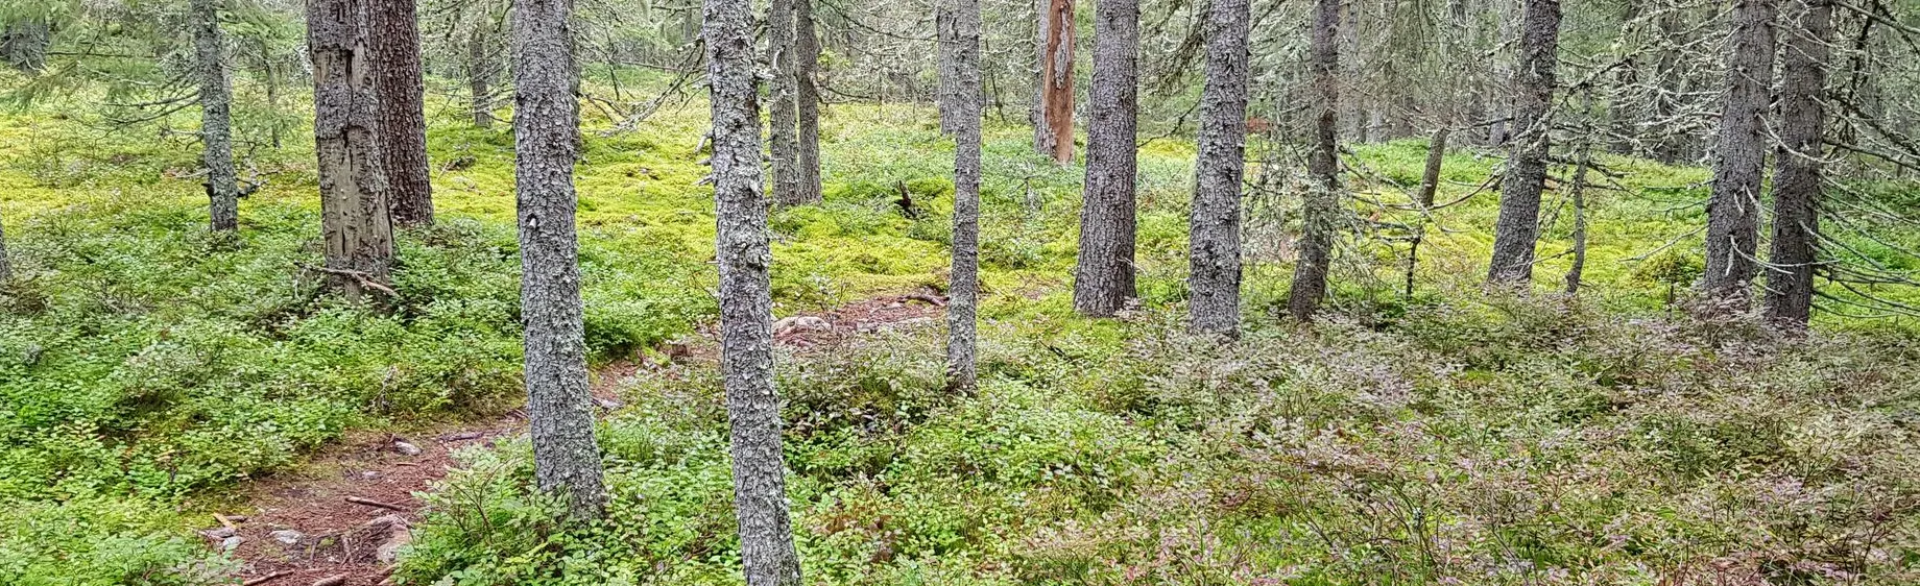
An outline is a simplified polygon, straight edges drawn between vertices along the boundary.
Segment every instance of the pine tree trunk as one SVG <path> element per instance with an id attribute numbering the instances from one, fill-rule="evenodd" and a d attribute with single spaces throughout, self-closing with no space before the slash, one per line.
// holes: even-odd
<path id="1" fill-rule="evenodd" d="M 1744 311 L 1749 304 L 1750 288 L 1758 266 L 1755 261 L 1766 150 L 1765 117 L 1768 110 L 1775 49 L 1774 24 L 1777 0 L 1736 0 L 1732 18 L 1734 30 L 1728 46 L 1726 88 L 1715 156 L 1712 192 L 1709 202 L 1705 270 L 1699 287 L 1714 305 L 1712 310 Z"/>
<path id="2" fill-rule="evenodd" d="M 1314 105 L 1317 110 L 1313 148 L 1309 158 L 1310 185 L 1303 207 L 1304 228 L 1289 294 L 1289 312 L 1297 321 L 1308 321 L 1316 313 L 1325 294 L 1338 213 L 1340 189 L 1337 150 L 1337 130 L 1340 101 L 1336 76 L 1339 71 L 1338 37 L 1340 28 L 1340 0 L 1317 0 L 1311 45 Z"/>
<path id="3" fill-rule="evenodd" d="M 706 0 L 704 25 L 712 123 L 713 153 L 712 160 L 717 215 L 716 258 L 719 266 L 723 386 L 727 395 L 736 514 L 747 586 L 796 586 L 801 583 L 799 562 L 793 542 L 785 486 L 779 406 L 773 379 L 772 317 L 769 272 L 770 261 L 766 203 L 761 191 L 759 122 L 749 0 Z"/>
<path id="4" fill-rule="evenodd" d="M 951 107 L 955 144 L 955 194 L 953 215 L 952 260 L 947 318 L 949 328 L 948 365 L 949 386 L 955 390 L 971 390 L 975 383 L 977 309 L 979 293 L 979 232 L 983 102 L 981 78 L 981 36 L 983 27 L 979 0 L 951 0 L 953 10 L 950 16 L 952 31 L 953 86 Z"/>
<path id="5" fill-rule="evenodd" d="M 1038 0 L 1038 51 L 1039 73 L 1034 114 L 1035 148 L 1039 153 L 1050 156 L 1057 164 L 1070 164 L 1074 156 L 1074 140 L 1073 136 L 1075 24 L 1073 0 Z"/>
<path id="6" fill-rule="evenodd" d="M 1134 268 L 1136 219 L 1135 202 L 1137 118 L 1136 98 L 1139 34 L 1139 12 L 1137 0 L 1099 0 L 1096 6 L 1096 45 L 1094 53 L 1085 181 L 1074 292 L 1075 309 L 1085 315 L 1102 317 L 1116 314 L 1136 293 Z"/>
<path id="7" fill-rule="evenodd" d="M 794 0 L 796 20 L 795 63 L 798 119 L 798 192 L 793 201 L 802 204 L 817 203 L 823 200 L 820 160 L 820 141 L 819 120 L 821 99 L 815 77 L 821 52 L 813 15 L 813 0 Z"/>
<path id="8" fill-rule="evenodd" d="M 210 200 L 210 229 L 217 232 L 232 232 L 237 230 L 238 210 L 238 182 L 232 152 L 230 103 L 231 97 L 224 62 L 224 42 L 219 23 L 218 0 L 193 0 L 190 6 L 199 75 L 199 94 L 202 110 L 203 161 L 206 168 L 205 190 Z"/>
<path id="9" fill-rule="evenodd" d="M 9 25 L 5 31 L 0 34 L 0 59 L 4 59 L 10 67 L 25 73 L 37 74 L 45 68 L 46 55 L 51 39 L 51 27 L 43 22 L 17 22 Z"/>
<path id="10" fill-rule="evenodd" d="M 588 392 L 580 273 L 578 262 L 573 176 L 579 112 L 573 89 L 577 78 L 569 28 L 573 0 L 515 0 L 512 17 L 515 108 L 514 122 L 517 200 L 522 268 L 522 321 L 524 326 L 525 372 L 531 440 L 534 448 L 537 486 L 544 491 L 566 494 L 574 519 L 597 519 L 603 514 L 606 499 L 599 449 L 595 440 L 593 403 Z"/>
<path id="11" fill-rule="evenodd" d="M 1247 125 L 1246 115 L 1249 86 L 1249 24 L 1251 10 L 1249 0 L 1210 0 L 1206 20 L 1207 68 L 1202 98 L 1196 169 L 1196 188 L 1190 216 L 1190 327 L 1194 332 L 1237 337 L 1240 318 L 1241 251 L 1240 219 Z"/>
<path id="12" fill-rule="evenodd" d="M 425 140 L 424 99 L 420 45 L 414 0 L 377 0 L 369 4 L 375 83 L 380 96 L 381 112 L 380 134 L 391 195 L 394 220 L 401 225 L 425 225 L 433 222 L 433 207 Z"/>
<path id="13" fill-rule="evenodd" d="M 799 201 L 798 145 L 797 128 L 798 123 L 797 90 L 794 63 L 796 33 L 794 0 L 772 0 L 767 13 L 768 39 L 766 62 L 771 72 L 771 84 L 769 98 L 770 147 L 772 159 L 773 188 L 774 200 L 783 206 L 805 203 Z"/>
<path id="14" fill-rule="evenodd" d="M 310 0 L 308 7 L 308 40 L 315 86 L 315 145 L 321 202 L 326 263 L 333 284 L 351 298 L 358 298 L 369 283 L 385 283 L 393 258 L 393 239 L 389 192 L 378 134 L 381 110 L 371 74 L 367 22 L 367 0 Z"/>
<path id="15" fill-rule="evenodd" d="M 1796 0 L 1797 22 L 1788 28 L 1782 60 L 1784 74 L 1780 99 L 1780 145 L 1774 182 L 1774 221 L 1769 258 L 1766 301 L 1767 317 L 1786 328 L 1801 329 L 1810 321 L 1818 247 L 1819 211 L 1822 199 L 1824 112 L 1825 85 L 1830 51 L 1828 43 L 1832 33 L 1832 0 Z"/>
<path id="16" fill-rule="evenodd" d="M 1497 222 L 1488 282 L 1524 290 L 1531 280 L 1535 244 L 1538 237 L 1538 214 L 1546 179 L 1551 140 L 1550 114 L 1555 83 L 1558 37 L 1561 15 L 1559 0 L 1525 0 L 1519 63 L 1513 78 L 1513 133 L 1510 155 L 1505 174 L 1501 181 L 1500 213 Z"/>
<path id="17" fill-rule="evenodd" d="M 490 128 L 495 119 L 493 114 L 494 100 L 492 85 L 496 68 L 492 58 L 485 26 L 475 26 L 467 43 L 466 75 L 469 88 L 471 117 L 475 126 L 481 128 Z"/>

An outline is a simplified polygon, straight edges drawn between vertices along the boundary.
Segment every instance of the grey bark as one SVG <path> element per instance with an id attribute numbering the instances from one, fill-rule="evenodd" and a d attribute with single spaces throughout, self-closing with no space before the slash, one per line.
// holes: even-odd
<path id="1" fill-rule="evenodd" d="M 1310 186 L 1303 207 L 1304 228 L 1289 294 L 1289 314 L 1299 321 L 1310 320 L 1324 298 L 1338 213 L 1340 190 L 1337 153 L 1337 130 L 1340 101 L 1336 76 L 1339 70 L 1338 38 L 1340 27 L 1340 0 L 1317 0 L 1311 44 L 1313 105 L 1317 110 L 1314 134 L 1314 145 L 1309 157 Z"/>
<path id="2" fill-rule="evenodd" d="M 1592 150 L 1597 130 L 1591 122 L 1593 107 L 1592 90 L 1590 86 L 1587 90 L 1585 113 L 1588 117 L 1582 128 L 1578 143 L 1575 167 L 1569 194 L 1573 214 L 1572 245 L 1572 262 L 1564 278 L 1565 285 L 1564 292 L 1568 295 L 1578 295 L 1588 254 L 1588 240 L 1589 230 L 1587 212 L 1586 192 L 1589 172 L 1592 165 Z"/>
<path id="3" fill-rule="evenodd" d="M 369 21 L 372 33 L 375 84 L 380 94 L 382 149 L 391 195 L 394 220 L 403 225 L 425 225 L 433 222 L 433 208 L 425 140 L 424 89 L 415 0 L 380 0 L 369 4 Z"/>
<path id="4" fill-rule="evenodd" d="M 13 277 L 13 270 L 7 250 L 3 224 L 5 223 L 0 220 L 0 287 L 10 283 Z"/>
<path id="5" fill-rule="evenodd" d="M 1774 181 L 1774 222 L 1770 249 L 1766 296 L 1767 317 L 1788 329 L 1804 328 L 1810 322 L 1819 239 L 1819 210 L 1822 200 L 1824 112 L 1823 101 L 1830 51 L 1828 42 L 1832 34 L 1832 0 L 1796 0 L 1796 21 L 1787 33 L 1782 58 L 1783 77 L 1780 100 L 1780 144 Z"/>
<path id="6" fill-rule="evenodd" d="M 771 72 L 771 84 L 769 98 L 770 147 L 771 152 L 774 200 L 783 206 L 799 204 L 798 142 L 797 131 L 798 124 L 797 87 L 794 64 L 796 32 L 795 21 L 795 0 L 772 0 L 767 13 L 768 39 L 766 62 Z"/>
<path id="7" fill-rule="evenodd" d="M 1084 192 L 1074 289 L 1074 305 L 1077 311 L 1088 316 L 1110 316 L 1122 309 L 1128 300 L 1136 296 L 1134 267 L 1136 222 L 1135 189 L 1137 162 L 1137 78 L 1139 35 L 1139 9 L 1137 0 L 1099 0 L 1096 6 L 1096 44 L 1094 54 Z"/>
<path id="8" fill-rule="evenodd" d="M 975 385 L 977 309 L 979 293 L 979 231 L 982 140 L 981 136 L 984 105 L 981 77 L 981 51 L 982 19 L 979 0 L 951 0 L 953 90 L 949 95 L 955 143 L 955 184 L 949 302 L 946 308 L 949 333 L 947 368 L 949 385 L 953 390 L 971 390 Z"/>
<path id="9" fill-rule="evenodd" d="M 935 0 L 935 31 L 937 50 L 936 62 L 937 90 L 936 103 L 939 116 L 939 127 L 942 134 L 953 135 L 957 130 L 958 118 L 963 115 L 955 110 L 959 105 L 955 103 L 961 90 L 958 86 L 958 57 L 955 53 L 959 42 L 956 19 L 956 0 Z"/>
<path id="10" fill-rule="evenodd" d="M 1063 165 L 1072 162 L 1074 155 L 1073 137 L 1075 24 L 1073 0 L 1037 0 L 1037 57 L 1038 63 L 1037 92 L 1033 117 L 1036 151 Z"/>
<path id="11" fill-rule="evenodd" d="M 495 119 L 493 115 L 494 99 L 492 84 L 497 67 L 492 59 L 485 27 L 476 25 L 468 40 L 467 47 L 466 74 L 470 98 L 469 106 L 473 123 L 477 128 L 490 128 Z"/>
<path id="12" fill-rule="evenodd" d="M 308 44 L 313 68 L 316 152 L 327 266 L 333 284 L 351 298 L 358 298 L 368 284 L 386 281 L 393 255 L 393 238 L 388 186 L 379 142 L 380 108 L 372 77 L 367 21 L 367 0 L 312 0 L 307 4 Z"/>
<path id="13" fill-rule="evenodd" d="M 26 21 L 9 24 L 4 32 L 0 32 L 0 56 L 12 67 L 20 71 L 31 74 L 38 73 L 45 68 L 46 55 L 51 39 L 51 27 L 46 22 Z"/>
<path id="14" fill-rule="evenodd" d="M 1488 276 L 1488 283 L 1524 289 L 1530 282 L 1538 232 L 1538 215 L 1546 178 L 1551 139 L 1550 114 L 1555 83 L 1555 71 L 1561 11 L 1559 0 L 1525 0 L 1519 63 L 1512 80 L 1513 96 L 1513 136 L 1507 168 L 1501 183 L 1500 207 Z"/>
<path id="15" fill-rule="evenodd" d="M 1777 0 L 1736 0 L 1733 13 L 1733 32 L 1728 45 L 1726 87 L 1714 161 L 1714 177 L 1708 212 L 1705 271 L 1699 286 L 1716 308 L 1742 312 L 1749 304 L 1750 286 L 1755 275 L 1761 192 L 1766 153 L 1764 119 L 1769 104 L 1775 48 L 1774 25 Z"/>
<path id="16" fill-rule="evenodd" d="M 1249 0 L 1210 0 L 1206 20 L 1207 67 L 1202 99 L 1196 168 L 1196 186 L 1190 219 L 1190 327 L 1194 332 L 1232 337 L 1237 336 L 1240 316 L 1241 259 L 1240 212 L 1245 161 L 1249 75 L 1249 24 L 1251 13 Z"/>
<path id="17" fill-rule="evenodd" d="M 721 366 L 728 407 L 735 503 L 746 582 L 750 586 L 795 586 L 801 583 L 799 559 L 793 543 L 784 478 L 785 467 L 781 444 L 780 402 L 774 387 L 767 209 L 762 190 L 757 92 L 752 50 L 749 0 L 705 0 L 703 32 L 710 84 L 713 149 L 712 163 L 717 215 L 716 258 L 720 274 Z"/>
<path id="18" fill-rule="evenodd" d="M 190 5 L 199 77 L 199 96 L 202 112 L 203 162 L 206 168 L 205 190 L 209 198 L 210 229 L 217 232 L 232 232 L 237 230 L 238 208 L 238 181 L 233 159 L 230 114 L 231 95 L 224 60 L 224 39 L 219 25 L 218 0 L 193 0 Z"/>
<path id="19" fill-rule="evenodd" d="M 573 0 L 516 0 L 512 8 L 516 186 L 522 268 L 522 307 L 528 411 L 539 489 L 567 495 L 570 514 L 577 519 L 597 519 L 603 514 L 606 498 L 599 449 L 595 440 L 593 405 L 588 390 L 575 216 L 576 200 L 573 177 L 578 131 L 578 108 L 573 90 L 576 79 L 569 24 Z"/>
<path id="20" fill-rule="evenodd" d="M 796 20 L 795 67 L 798 125 L 798 191 L 793 200 L 799 204 L 817 203 L 823 200 L 820 160 L 820 141 L 819 120 L 821 99 L 815 76 L 821 52 L 813 14 L 813 0 L 794 0 Z"/>
<path id="21" fill-rule="evenodd" d="M 1451 131 L 1449 127 L 1443 126 L 1435 130 L 1431 138 L 1420 187 L 1416 197 L 1422 217 L 1416 224 L 1409 243 L 1408 262 L 1405 275 L 1404 296 L 1410 300 L 1414 292 L 1420 247 L 1423 243 L 1430 211 L 1433 206 L 1444 162 L 1444 158 Z"/>

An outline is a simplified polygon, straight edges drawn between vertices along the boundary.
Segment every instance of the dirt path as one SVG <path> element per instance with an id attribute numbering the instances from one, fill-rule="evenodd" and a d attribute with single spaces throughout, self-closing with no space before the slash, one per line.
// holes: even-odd
<path id="1" fill-rule="evenodd" d="M 464 422 L 398 435 L 388 432 L 356 432 L 310 458 L 300 469 L 242 485 L 216 524 L 203 531 L 211 548 L 229 548 L 243 565 L 239 578 L 246 586 L 371 586 L 384 581 L 393 550 L 411 538 L 410 525 L 418 520 L 423 503 L 415 497 L 454 468 L 453 450 L 525 432 L 524 415 L 517 409 L 502 417 Z M 936 324 L 944 301 L 931 295 L 879 296 L 842 306 L 830 312 L 784 318 L 775 328 L 778 342 L 798 352 L 836 343 L 873 331 Z M 603 409 L 618 409 L 620 390 L 631 387 L 633 378 L 649 374 L 647 366 L 623 360 L 596 371 L 591 389 Z M 707 338 L 692 347 L 668 353 L 678 360 L 713 360 L 717 346 Z"/>

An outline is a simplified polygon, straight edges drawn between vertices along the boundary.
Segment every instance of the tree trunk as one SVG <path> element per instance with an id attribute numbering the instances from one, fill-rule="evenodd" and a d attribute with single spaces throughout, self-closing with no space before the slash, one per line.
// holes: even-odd
<path id="1" fill-rule="evenodd" d="M 367 0 L 310 0 L 308 7 L 308 40 L 315 86 L 315 145 L 323 221 L 326 263 L 332 282 L 351 298 L 358 298 L 366 286 L 385 282 L 393 257 L 392 216 L 378 130 L 381 124 L 378 94 L 372 83 L 367 24 Z"/>
<path id="2" fill-rule="evenodd" d="M 1431 220 L 1430 216 L 1441 177 L 1446 149 L 1451 129 L 1445 125 L 1435 130 L 1431 138 L 1417 199 L 1422 217 L 1417 221 L 1409 243 L 1408 262 L 1405 275 L 1404 296 L 1410 300 L 1414 292 L 1420 247 L 1423 243 L 1427 225 Z"/>
<path id="3" fill-rule="evenodd" d="M 1340 187 L 1337 153 L 1337 130 L 1340 101 L 1336 77 L 1339 71 L 1338 37 L 1340 26 L 1341 0 L 1317 0 L 1311 44 L 1314 104 L 1317 109 L 1313 147 L 1309 160 L 1310 185 L 1303 207 L 1303 235 L 1289 293 L 1289 312 L 1297 321 L 1309 321 L 1316 312 L 1325 295 L 1335 229 L 1338 220 Z"/>
<path id="4" fill-rule="evenodd" d="M 210 200 L 210 227 L 212 231 L 232 233 L 237 229 L 238 207 L 238 182 L 232 152 L 230 103 L 231 97 L 224 62 L 224 42 L 219 24 L 218 0 L 193 0 L 191 6 L 199 79 L 199 94 L 202 110 L 203 161 L 206 168 L 205 190 Z"/>
<path id="5" fill-rule="evenodd" d="M 401 225 L 425 225 L 433 222 L 433 207 L 425 140 L 424 99 L 420 45 L 414 0 L 381 0 L 369 3 L 374 81 L 380 95 L 381 139 L 391 196 L 394 220 Z"/>
<path id="6" fill-rule="evenodd" d="M 747 586 L 796 586 L 801 583 L 799 562 L 792 538 L 784 476 L 785 468 L 781 444 L 780 402 L 774 389 L 767 209 L 761 190 L 759 121 L 749 0 L 706 0 L 703 30 L 710 87 L 713 148 L 712 163 L 717 215 L 716 258 L 719 268 L 723 382 L 727 398 L 736 511 Z"/>
<path id="7" fill-rule="evenodd" d="M 939 118 L 939 127 L 942 134 L 953 135 L 957 130 L 958 119 L 962 114 L 955 111 L 959 88 L 958 57 L 955 53 L 959 42 L 955 19 L 956 0 L 935 0 L 936 67 L 937 85 L 936 105 Z"/>
<path id="8" fill-rule="evenodd" d="M 602 516 L 607 497 L 602 474 L 600 453 L 595 438 L 593 405 L 588 390 L 575 216 L 576 200 L 573 177 L 578 131 L 578 108 L 573 89 L 577 80 L 569 22 L 573 0 L 516 0 L 512 13 L 515 110 L 514 116 L 516 185 L 522 267 L 522 321 L 524 326 L 525 372 L 531 440 L 534 448 L 537 486 L 543 491 L 566 494 L 573 519 L 590 520 Z"/>
<path id="9" fill-rule="evenodd" d="M 1039 153 L 1050 156 L 1059 165 L 1071 164 L 1074 154 L 1073 136 L 1075 24 L 1073 0 L 1039 0 L 1038 26 L 1039 30 L 1038 55 L 1039 68 L 1038 91 L 1034 112 L 1035 148 Z"/>
<path id="10" fill-rule="evenodd" d="M 1535 244 L 1538 237 L 1538 215 L 1546 178 L 1551 139 L 1550 114 L 1555 83 L 1558 37 L 1561 15 L 1559 0 L 1525 0 L 1519 63 L 1513 78 L 1513 132 L 1510 157 L 1501 184 L 1500 211 L 1496 226 L 1488 283 L 1525 290 L 1531 279 Z"/>
<path id="11" fill-rule="evenodd" d="M 799 204 L 798 141 L 797 133 L 798 117 L 796 80 L 794 62 L 796 33 L 794 0 L 772 0 L 767 12 L 768 34 L 766 61 L 771 73 L 771 86 L 769 96 L 770 147 L 772 159 L 773 189 L 774 200 L 783 206 Z"/>
<path id="12" fill-rule="evenodd" d="M 820 160 L 820 141 L 819 120 L 821 100 L 815 76 L 821 52 L 813 15 L 813 0 L 794 0 L 796 17 L 795 68 L 798 120 L 798 191 L 793 201 L 800 204 L 817 203 L 823 200 Z"/>
<path id="13" fill-rule="evenodd" d="M 1112 316 L 1136 295 L 1134 267 L 1136 213 L 1135 204 L 1137 117 L 1136 95 L 1139 35 L 1139 10 L 1137 0 L 1099 0 L 1096 6 L 1096 42 L 1090 101 L 1091 115 L 1077 263 L 1074 286 L 1074 308 L 1085 316 Z"/>
<path id="14" fill-rule="evenodd" d="M 45 68 L 46 55 L 51 39 L 51 27 L 45 22 L 29 21 L 11 23 L 0 36 L 0 56 L 12 67 L 24 73 L 37 74 Z"/>
<path id="15" fill-rule="evenodd" d="M 950 112 L 954 127 L 955 151 L 955 184 L 949 302 L 946 308 L 949 331 L 948 358 L 948 377 L 950 389 L 971 390 L 975 383 L 977 308 L 979 293 L 979 232 L 982 137 L 981 35 L 983 26 L 979 0 L 951 0 L 953 10 L 949 17 L 953 34 L 951 47 L 953 86 L 949 95 L 952 100 L 942 111 Z"/>
<path id="16" fill-rule="evenodd" d="M 1825 87 L 1830 50 L 1828 44 L 1832 31 L 1832 0 L 1797 0 L 1798 21 L 1788 31 L 1781 65 L 1785 74 L 1781 88 L 1779 133 L 1782 143 L 1776 156 L 1777 168 L 1774 181 L 1774 219 L 1767 284 L 1766 307 L 1768 318 L 1788 329 L 1802 329 L 1810 322 L 1814 274 L 1818 259 L 1819 209 L 1822 199 L 1824 109 Z"/>
<path id="17" fill-rule="evenodd" d="M 1749 289 L 1755 274 L 1761 191 L 1767 144 L 1763 122 L 1769 105 L 1775 47 L 1774 26 L 1777 0 L 1737 0 L 1733 13 L 1733 33 L 1728 46 L 1726 88 L 1716 148 L 1712 192 L 1709 202 L 1705 270 L 1700 286 L 1716 310 L 1744 311 L 1749 303 Z"/>
<path id="18" fill-rule="evenodd" d="M 1578 144 L 1574 171 L 1569 194 L 1573 214 L 1572 245 L 1572 261 L 1564 280 L 1565 284 L 1564 292 L 1568 295 L 1578 295 L 1588 254 L 1588 234 L 1587 203 L 1585 197 L 1589 172 L 1592 165 L 1592 150 L 1597 131 L 1590 119 L 1594 114 L 1592 91 L 1590 85 L 1587 89 L 1586 103 L 1583 113 L 1586 117 Z"/>
<path id="19" fill-rule="evenodd" d="M 13 270 L 6 246 L 6 242 L 4 232 L 3 221 L 0 221 L 0 287 L 3 287 L 12 281 L 13 275 Z"/>
<path id="20" fill-rule="evenodd" d="M 466 73 L 470 96 L 470 108 L 473 124 L 480 128 L 490 128 L 495 119 L 493 114 L 494 102 L 492 83 L 497 68 L 492 58 L 485 26 L 475 26 L 467 43 Z"/>
<path id="21" fill-rule="evenodd" d="M 1206 20 L 1207 68 L 1203 90 L 1196 167 L 1196 188 L 1190 216 L 1190 328 L 1197 333 L 1236 337 L 1240 318 L 1241 251 L 1240 232 L 1241 192 L 1245 163 L 1249 77 L 1249 38 L 1250 4 L 1248 0 L 1210 0 Z"/>

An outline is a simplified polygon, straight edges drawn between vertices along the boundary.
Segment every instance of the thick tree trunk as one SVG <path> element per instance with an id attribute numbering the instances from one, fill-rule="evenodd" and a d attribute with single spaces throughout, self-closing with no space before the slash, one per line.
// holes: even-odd
<path id="1" fill-rule="evenodd" d="M 382 149 L 391 195 L 394 220 L 401 225 L 425 225 L 433 222 L 433 207 L 425 140 L 424 97 L 420 44 L 414 0 L 380 0 L 368 4 L 372 43 L 375 83 L 380 95 Z"/>
<path id="2" fill-rule="evenodd" d="M 51 40 L 51 27 L 43 22 L 17 22 L 8 26 L 4 32 L 0 32 L 0 59 L 4 59 L 8 65 L 20 71 L 32 74 L 41 72 L 45 67 L 46 54 Z"/>
<path id="3" fill-rule="evenodd" d="M 497 67 L 492 57 L 485 26 L 476 26 L 469 37 L 467 44 L 467 58 L 465 66 L 470 98 L 469 106 L 474 126 L 481 128 L 490 128 L 494 121 L 494 98 L 492 84 Z"/>
<path id="4" fill-rule="evenodd" d="M 1136 99 L 1139 34 L 1139 10 L 1137 0 L 1099 0 L 1096 6 L 1096 42 L 1090 99 L 1091 115 L 1077 263 L 1074 286 L 1074 304 L 1077 311 L 1088 316 L 1111 316 L 1136 295 L 1134 267 L 1136 215 L 1135 204 L 1137 117 Z"/>
<path id="5" fill-rule="evenodd" d="M 1064 165 L 1072 162 L 1074 155 L 1073 139 L 1075 24 L 1073 0 L 1038 0 L 1038 51 L 1039 73 L 1034 114 L 1035 148 L 1039 153 L 1050 156 L 1056 163 Z"/>
<path id="6" fill-rule="evenodd" d="M 1524 290 L 1531 280 L 1535 244 L 1538 237 L 1538 215 L 1546 178 L 1551 139 L 1550 115 L 1555 84 L 1555 71 L 1561 11 L 1559 0 L 1525 0 L 1519 63 L 1513 78 L 1513 137 L 1506 172 L 1501 181 L 1500 212 L 1496 223 L 1493 250 L 1488 276 L 1488 283 Z"/>
<path id="7" fill-rule="evenodd" d="M 367 22 L 367 0 L 310 0 L 308 7 L 308 40 L 315 86 L 315 145 L 323 221 L 326 265 L 334 285 L 356 299 L 368 285 L 386 282 L 393 255 L 393 236 L 388 187 L 379 137 L 381 110 L 372 78 Z"/>
<path id="8" fill-rule="evenodd" d="M 979 0 L 950 0 L 953 8 L 951 15 L 953 72 L 950 111 L 954 127 L 955 151 L 955 184 L 949 302 L 946 308 L 949 331 L 948 356 L 948 379 L 953 390 L 971 390 L 975 383 L 977 309 L 979 293 L 979 233 L 983 96 L 981 80 L 981 36 L 983 27 Z"/>
<path id="9" fill-rule="evenodd" d="M 1304 228 L 1289 294 L 1289 312 L 1296 320 L 1305 321 L 1312 319 L 1325 295 L 1335 230 L 1338 219 L 1340 187 L 1337 153 L 1337 130 L 1340 101 L 1336 76 L 1339 70 L 1338 38 L 1340 26 L 1341 0 L 1317 0 L 1311 44 L 1313 105 L 1316 109 L 1314 143 L 1309 159 L 1310 186 L 1303 207 Z"/>
<path id="10" fill-rule="evenodd" d="M 1705 269 L 1700 286 L 1716 310 L 1744 311 L 1749 302 L 1749 290 L 1755 274 L 1761 191 L 1767 145 L 1764 125 L 1769 103 L 1775 48 L 1774 25 L 1777 0 L 1736 0 L 1733 15 L 1733 32 L 1728 46 L 1726 87 L 1715 155 L 1712 193 L 1709 201 Z"/>
<path id="11" fill-rule="evenodd" d="M 1787 329 L 1801 329 L 1810 321 L 1818 247 L 1819 211 L 1822 199 L 1824 112 L 1823 101 L 1830 51 L 1828 43 L 1832 33 L 1832 0 L 1797 0 L 1797 20 L 1787 33 L 1782 63 L 1784 78 L 1781 86 L 1779 135 L 1782 143 L 1776 156 L 1777 166 L 1774 183 L 1774 218 L 1765 307 L 1769 318 Z"/>
<path id="12" fill-rule="evenodd" d="M 515 108 L 514 122 L 517 200 L 522 268 L 522 321 L 524 326 L 525 372 L 531 438 L 535 456 L 537 486 L 543 491 L 566 494 L 571 515 L 577 519 L 598 519 L 603 513 L 607 498 L 595 435 L 593 406 L 587 385 L 583 316 L 575 218 L 576 196 L 573 182 L 578 116 L 573 88 L 577 79 L 569 23 L 573 0 L 515 0 L 512 17 Z"/>
<path id="13" fill-rule="evenodd" d="M 219 24 L 217 0 L 193 0 L 190 6 L 199 77 L 199 94 L 202 110 L 203 161 L 206 168 L 205 190 L 210 200 L 210 229 L 217 232 L 232 232 L 237 230 L 238 208 L 238 182 L 232 152 L 230 103 L 231 97 L 224 62 L 224 41 Z"/>
<path id="14" fill-rule="evenodd" d="M 1207 69 L 1202 98 L 1196 169 L 1196 188 L 1190 216 L 1190 329 L 1198 333 L 1236 337 L 1240 319 L 1241 250 L 1240 233 L 1241 191 L 1245 165 L 1246 119 L 1249 84 L 1249 24 L 1251 10 L 1249 0 L 1210 0 L 1206 19 Z"/>
<path id="15" fill-rule="evenodd" d="M 793 201 L 800 204 L 817 203 L 823 199 L 820 159 L 820 140 L 819 121 L 821 98 L 815 77 L 821 52 L 813 15 L 813 0 L 794 0 L 796 20 L 795 63 L 798 121 L 798 191 Z"/>
<path id="16" fill-rule="evenodd" d="M 727 397 L 736 513 L 747 586 L 796 586 L 801 583 L 799 562 L 792 538 L 785 486 L 779 399 L 774 388 L 767 208 L 762 192 L 759 123 L 749 0 L 705 0 L 704 38 L 710 87 L 713 148 L 712 163 L 717 215 L 716 258 L 719 268 L 723 383 Z"/>
<path id="17" fill-rule="evenodd" d="M 799 191 L 797 119 L 798 113 L 795 68 L 795 0 L 772 0 L 767 12 L 768 40 L 765 60 L 771 72 L 769 102 L 770 146 L 772 166 L 774 200 L 782 206 L 799 204 Z"/>

